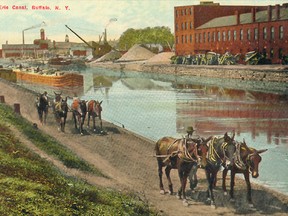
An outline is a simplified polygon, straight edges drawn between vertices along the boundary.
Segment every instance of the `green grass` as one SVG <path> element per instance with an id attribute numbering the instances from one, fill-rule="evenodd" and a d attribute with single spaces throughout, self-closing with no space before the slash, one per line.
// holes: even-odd
<path id="1" fill-rule="evenodd" d="M 103 174 L 92 166 L 80 158 L 74 153 L 61 144 L 56 140 L 52 137 L 34 128 L 31 123 L 19 115 L 15 114 L 11 108 L 5 105 L 0 104 L 0 122 L 12 124 L 28 138 L 35 145 L 42 150 L 46 152 L 46 153 L 55 157 L 62 161 L 65 166 L 69 168 L 75 168 L 85 172 L 92 172 L 97 175 L 103 176 Z"/>
<path id="2" fill-rule="evenodd" d="M 98 188 L 78 179 L 68 177 L 64 175 L 50 163 L 46 161 L 23 145 L 13 134 L 6 123 L 12 124 L 28 136 L 31 141 L 38 146 L 49 145 L 49 147 L 41 148 L 58 155 L 57 149 L 60 148 L 61 154 L 66 154 L 71 155 L 63 157 L 67 164 L 72 164 L 74 168 L 82 168 L 83 170 L 95 172 L 93 168 L 84 162 L 74 156 L 70 152 L 66 153 L 67 149 L 58 146 L 59 144 L 50 137 L 30 127 L 28 122 L 13 113 L 10 108 L 0 104 L 0 205 L 0 215 L 52 215 L 61 215 L 65 216 L 70 215 L 92 216 L 96 215 L 111 216 L 117 215 L 121 216 L 154 215 L 158 215 L 151 210 L 147 204 L 136 196 L 128 193 L 121 193 L 117 191 Z M 50 148 L 54 148 L 51 152 Z M 44 142 L 44 144 L 39 143 Z"/>

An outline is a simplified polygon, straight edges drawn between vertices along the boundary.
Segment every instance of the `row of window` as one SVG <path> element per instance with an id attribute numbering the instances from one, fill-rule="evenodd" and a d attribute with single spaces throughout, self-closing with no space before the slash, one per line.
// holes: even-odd
<path id="1" fill-rule="evenodd" d="M 192 21 L 188 22 L 182 22 L 181 25 L 181 30 L 186 30 L 191 29 L 189 30 L 193 29 L 193 25 Z M 178 23 L 176 23 L 175 26 L 175 31 L 178 31 L 179 29 Z"/>
<path id="2" fill-rule="evenodd" d="M 177 10 L 175 10 L 175 16 L 178 17 L 180 13 L 182 16 L 187 15 L 192 15 L 192 10 L 194 9 L 190 8 L 185 8 L 187 9 L 183 9 L 179 11 Z"/>
<path id="3" fill-rule="evenodd" d="M 199 33 L 195 33 L 195 43 L 199 43 L 212 42 L 229 41 L 233 40 L 234 41 L 238 40 L 237 30 L 228 30 L 227 32 L 225 31 L 219 31 Z M 258 40 L 259 36 L 258 28 L 254 28 L 253 31 L 253 36 L 251 29 L 246 29 L 246 38 L 249 42 L 250 41 L 254 39 L 255 41 Z M 182 43 L 191 43 L 193 42 L 193 38 L 192 34 L 188 35 L 182 35 L 181 40 Z M 272 26 L 269 31 L 269 39 L 274 41 L 275 37 L 275 28 Z M 284 28 L 283 26 L 279 26 L 278 32 L 279 32 L 278 36 L 280 40 L 282 40 L 284 36 Z M 268 29 L 269 28 L 265 27 L 262 30 L 262 39 L 267 40 L 268 38 Z M 240 28 L 239 33 L 239 40 L 244 40 L 244 30 Z M 179 43 L 179 39 L 177 35 L 176 38 L 176 43 Z"/>

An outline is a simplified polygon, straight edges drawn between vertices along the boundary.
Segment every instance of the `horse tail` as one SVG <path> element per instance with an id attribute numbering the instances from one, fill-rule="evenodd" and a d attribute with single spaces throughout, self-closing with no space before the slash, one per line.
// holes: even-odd
<path id="1" fill-rule="evenodd" d="M 160 147 L 159 149 L 161 139 L 159 140 L 155 143 L 155 148 L 154 148 L 156 156 L 157 155 L 161 154 L 160 153 Z"/>

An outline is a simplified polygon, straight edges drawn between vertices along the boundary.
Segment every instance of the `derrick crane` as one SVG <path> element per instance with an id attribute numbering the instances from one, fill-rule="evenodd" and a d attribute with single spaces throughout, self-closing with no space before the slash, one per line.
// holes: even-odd
<path id="1" fill-rule="evenodd" d="M 103 44 L 100 44 L 101 40 L 101 38 L 99 38 L 99 43 L 94 42 L 93 40 L 91 44 L 90 44 L 87 42 L 80 36 L 74 31 L 69 27 L 66 25 L 64 26 L 67 28 L 81 40 L 89 47 L 93 50 L 93 56 L 94 58 L 98 58 L 111 51 L 112 49 L 112 48 L 105 39 L 104 42 Z"/>
<path id="2" fill-rule="evenodd" d="M 22 40 L 23 46 L 25 44 L 24 35 L 24 33 L 25 31 L 33 29 L 38 28 L 42 26 L 46 26 L 46 24 L 43 20 L 43 22 L 37 25 L 32 26 L 23 30 L 22 31 Z"/>

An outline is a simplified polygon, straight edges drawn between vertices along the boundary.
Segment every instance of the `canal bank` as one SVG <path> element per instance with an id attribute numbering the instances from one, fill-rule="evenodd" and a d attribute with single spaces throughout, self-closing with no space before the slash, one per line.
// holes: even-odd
<path id="1" fill-rule="evenodd" d="M 288 83 L 288 66 L 282 65 L 220 65 L 180 65 L 170 64 L 148 63 L 143 61 L 139 62 L 120 62 L 118 63 L 108 62 L 93 64 L 90 65 L 90 67 L 97 67 L 108 68 L 113 70 L 122 71 L 137 71 L 151 73 L 168 74 L 173 75 L 184 76 L 207 77 L 216 78 L 220 78 L 235 79 L 251 81 L 276 82 L 281 82 Z"/>
<path id="2" fill-rule="evenodd" d="M 156 163 L 152 156 L 154 147 L 153 142 L 128 131 L 127 129 L 119 127 L 105 121 L 103 125 L 108 132 L 108 135 L 104 136 L 97 135 L 90 131 L 83 137 L 76 133 L 71 120 L 69 116 L 66 133 L 61 133 L 57 131 L 52 113 L 50 113 L 47 125 L 43 126 L 39 124 L 39 128 L 49 134 L 83 158 L 111 177 L 111 180 L 101 179 L 88 175 L 80 176 L 92 184 L 101 185 L 105 187 L 114 187 L 127 190 L 132 190 L 144 196 L 149 202 L 148 203 L 162 211 L 164 215 L 181 215 L 186 216 L 200 213 L 204 215 L 229 215 L 242 214 L 259 215 L 263 214 L 284 215 L 287 210 L 287 195 L 279 193 L 257 184 L 253 184 L 253 201 L 256 207 L 252 209 L 247 208 L 245 182 L 238 178 L 236 185 L 237 190 L 235 194 L 237 197 L 236 203 L 230 203 L 227 197 L 225 197 L 220 189 L 215 191 L 217 198 L 217 209 L 213 209 L 208 205 L 205 204 L 207 186 L 204 175 L 201 169 L 199 175 L 200 182 L 196 194 L 189 196 L 189 207 L 183 207 L 182 202 L 177 200 L 174 196 L 164 195 L 160 195 L 158 190 L 158 179 Z M 31 102 L 36 95 L 31 91 L 11 83 L 0 80 L 0 86 L 1 92 L 5 97 L 6 103 L 12 105 L 16 101 L 21 104 L 21 115 L 32 122 L 37 122 L 37 113 L 34 106 Z M 175 187 L 179 185 L 179 180 L 176 172 L 172 172 L 172 176 Z M 119 111 L 114 115 L 122 115 Z M 103 112 L 108 112 L 105 108 Z M 18 139 L 23 141 L 23 137 Z M 112 104 L 108 107 L 113 107 Z M 146 128 L 143 125 L 142 129 Z"/>

